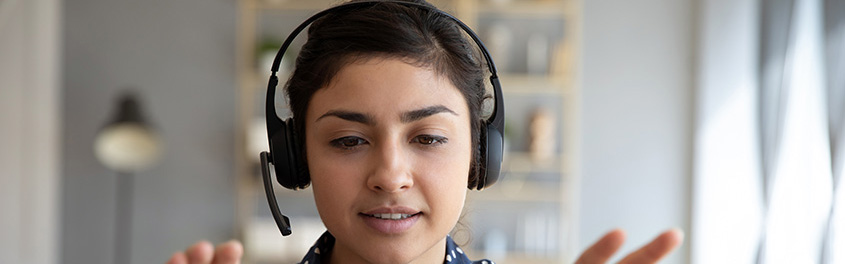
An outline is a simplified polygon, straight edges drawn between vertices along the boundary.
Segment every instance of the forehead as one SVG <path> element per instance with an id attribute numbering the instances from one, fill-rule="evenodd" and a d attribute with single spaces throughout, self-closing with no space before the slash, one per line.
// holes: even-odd
<path id="1" fill-rule="evenodd" d="M 429 106 L 437 104 L 446 106 L 461 115 L 465 115 L 468 111 L 466 103 L 461 93 L 445 76 L 436 74 L 434 70 L 428 67 L 419 67 L 394 58 L 372 58 L 352 62 L 342 67 L 328 85 L 315 92 L 308 107 L 307 119 L 315 118 L 312 114 L 338 108 L 367 112 L 375 114 L 390 112 L 400 112 Z"/>

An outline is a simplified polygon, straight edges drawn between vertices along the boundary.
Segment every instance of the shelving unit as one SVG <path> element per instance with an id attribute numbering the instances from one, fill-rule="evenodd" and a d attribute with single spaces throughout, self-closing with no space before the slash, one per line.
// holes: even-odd
<path id="1" fill-rule="evenodd" d="M 503 166 L 503 178 L 494 186 L 481 192 L 469 191 L 466 208 L 461 223 L 452 234 L 472 258 L 492 258 L 499 263 L 557 263 L 574 261 L 577 224 L 578 171 L 576 166 L 578 90 L 574 76 L 580 20 L 577 0 L 440 0 L 430 2 L 457 17 L 474 29 L 486 44 L 498 66 L 506 103 L 506 144 L 508 148 Z M 330 0 L 237 0 L 239 7 L 237 58 L 239 104 L 236 165 L 237 179 L 237 211 L 238 236 L 245 243 L 246 251 L 244 263 L 297 262 L 323 230 L 309 189 L 293 192 L 277 186 L 276 193 L 285 213 L 291 216 L 295 232 L 289 237 L 282 237 L 277 230 L 267 207 L 256 159 L 258 154 L 251 139 L 266 137 L 266 132 L 256 125 L 263 123 L 263 111 L 269 67 L 261 58 L 259 43 L 284 39 L 299 23 L 312 14 L 344 1 Z M 530 119 L 540 108 L 550 116 L 553 134 L 552 151 L 539 160 L 529 147 Z M 303 32 L 285 59 L 293 59 L 305 36 Z M 276 102 L 283 101 L 280 83 Z M 277 103 L 277 111 L 284 111 L 285 105 Z"/>

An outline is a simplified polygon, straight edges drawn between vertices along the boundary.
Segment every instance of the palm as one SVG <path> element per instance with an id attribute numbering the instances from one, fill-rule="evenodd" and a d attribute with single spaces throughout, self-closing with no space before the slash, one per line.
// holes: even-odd
<path id="1" fill-rule="evenodd" d="M 683 242 L 683 233 L 679 230 L 673 229 L 662 233 L 649 243 L 628 255 L 619 262 L 625 264 L 641 264 L 656 263 Z M 625 238 L 625 234 L 620 228 L 609 232 L 586 250 L 582 254 L 575 264 L 595 264 L 606 263 L 610 258 L 621 246 L 624 242 Z"/>
<path id="2" fill-rule="evenodd" d="M 216 248 L 213 248 L 212 244 L 204 240 L 193 245 L 183 252 L 178 252 L 173 255 L 167 263 L 168 264 L 239 264 L 243 253 L 243 248 L 239 241 L 232 241 L 221 244 Z"/>

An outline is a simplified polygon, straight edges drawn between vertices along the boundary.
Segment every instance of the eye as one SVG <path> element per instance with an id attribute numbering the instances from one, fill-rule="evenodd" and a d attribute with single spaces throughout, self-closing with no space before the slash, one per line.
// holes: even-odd
<path id="1" fill-rule="evenodd" d="M 419 143 L 425 145 L 437 145 L 446 143 L 449 140 L 446 138 L 441 136 L 427 135 L 422 135 L 415 137 L 412 141 L 412 143 Z"/>
<path id="2" fill-rule="evenodd" d="M 345 136 L 347 137 L 343 137 L 336 139 L 335 139 L 330 142 L 332 146 L 344 149 L 352 149 L 359 146 L 367 143 L 367 141 L 361 138 L 353 136 Z"/>

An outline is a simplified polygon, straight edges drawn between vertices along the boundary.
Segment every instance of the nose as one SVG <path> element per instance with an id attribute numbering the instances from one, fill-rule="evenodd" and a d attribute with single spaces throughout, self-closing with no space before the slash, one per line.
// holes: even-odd
<path id="1" fill-rule="evenodd" d="M 377 192 L 396 193 L 409 189 L 414 185 L 413 175 L 410 169 L 412 160 L 407 148 L 399 139 L 394 142 L 386 142 L 386 144 L 382 144 L 376 148 L 370 160 L 373 168 L 367 180 L 367 184 L 370 189 Z"/>

